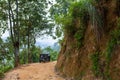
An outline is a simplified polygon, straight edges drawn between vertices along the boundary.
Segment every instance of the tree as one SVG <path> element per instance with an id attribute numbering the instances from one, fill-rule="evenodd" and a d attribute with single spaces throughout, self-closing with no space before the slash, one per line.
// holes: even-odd
<path id="1" fill-rule="evenodd" d="M 46 17 L 47 14 L 45 10 L 47 6 L 47 2 L 46 0 L 42 1 L 39 1 L 34 0 L 30 1 L 22 1 L 20 2 L 21 6 L 20 15 L 21 26 L 23 26 L 25 27 L 20 29 L 22 29 L 21 33 L 22 35 L 20 36 L 24 35 L 23 38 L 25 40 L 27 40 L 28 52 L 28 61 L 31 62 L 30 59 L 31 61 L 30 47 L 35 44 L 35 39 L 36 37 L 40 37 L 42 35 L 47 34 L 51 34 L 52 28 L 51 23 L 48 23 L 48 21 Z M 32 6 L 29 6 L 30 5 Z"/>
<path id="2" fill-rule="evenodd" d="M 97 10 L 95 7 L 94 5 L 93 7 L 94 0 L 80 0 L 82 1 L 73 0 L 67 1 L 65 0 L 62 2 L 58 0 L 56 0 L 57 3 L 51 7 L 50 11 L 53 18 L 58 26 L 56 30 L 56 35 L 57 33 L 58 37 L 62 30 L 64 32 L 64 36 L 67 29 L 68 31 L 68 28 L 72 30 L 70 26 L 66 29 L 66 27 L 65 26 L 70 24 L 73 23 L 74 23 L 74 19 L 72 18 L 75 18 L 80 17 L 82 25 L 84 25 L 86 23 L 87 19 L 90 19 L 91 24 L 92 23 L 91 25 L 93 26 L 93 30 L 96 36 L 96 42 L 97 44 L 99 40 L 100 42 L 100 38 L 101 36 L 103 31 L 102 26 L 103 28 L 103 22 L 102 20 L 103 16 L 101 16 L 101 15 Z M 80 10 L 79 8 L 80 6 Z"/>
<path id="3" fill-rule="evenodd" d="M 55 22 L 56 25 L 55 30 L 56 28 L 55 33 L 56 37 L 54 35 L 53 38 L 54 38 L 64 36 L 62 35 L 63 33 L 63 29 L 62 29 L 60 24 L 58 24 L 58 18 L 62 16 L 60 15 L 66 15 L 68 11 L 68 7 L 69 7 L 71 3 L 70 3 L 72 0 L 67 1 L 69 0 L 55 0 L 56 3 L 55 4 L 51 2 L 52 6 L 51 5 L 49 12 L 50 10 L 50 15 L 51 19 Z"/>
<path id="4" fill-rule="evenodd" d="M 4 75 L 2 74 L 14 67 L 14 61 L 13 56 L 14 58 L 13 53 L 13 47 L 12 49 L 11 43 L 8 37 L 7 41 L 3 41 L 0 37 L 0 77 L 1 77 Z"/>
<path id="5" fill-rule="evenodd" d="M 9 22 L 10 32 L 12 43 L 14 47 L 15 63 L 15 67 L 17 67 L 19 64 L 19 44 L 20 44 L 19 40 L 20 36 L 19 38 L 20 35 L 19 32 L 20 32 L 20 28 L 18 20 L 18 0 L 14 1 L 11 5 L 11 1 L 10 0 L 6 1 L 8 2 L 8 10 Z M 14 11 L 13 8 L 15 7 L 16 7 Z M 14 4 L 15 4 L 15 5 L 14 6 Z"/>
<path id="6" fill-rule="evenodd" d="M 7 10 L 6 1 L 5 0 L 1 0 L 0 3 L 0 36 L 3 34 L 8 27 L 7 25 L 8 25 L 6 21 L 8 18 L 7 14 Z"/>
<path id="7" fill-rule="evenodd" d="M 32 45 L 31 49 L 30 47 L 31 57 L 31 62 L 39 62 L 39 57 L 41 53 L 41 48 L 34 45 Z M 20 53 L 20 62 L 21 64 L 25 64 L 28 63 L 28 59 L 26 57 L 27 55 L 26 54 L 28 50 L 26 49 L 28 48 L 24 48 Z"/>
<path id="8" fill-rule="evenodd" d="M 31 56 L 29 50 L 30 52 L 30 48 L 32 44 L 35 44 L 35 38 L 38 37 L 39 37 L 44 34 L 50 34 L 52 30 L 52 26 L 50 22 L 49 24 L 48 22 L 45 9 L 47 8 L 47 1 L 45 0 L 39 1 L 41 0 L 15 0 L 17 1 L 11 0 L 2 0 L 1 5 L 2 5 L 0 9 L 2 10 L 1 14 L 5 16 L 5 18 L 1 18 L 0 20 L 2 21 L 1 25 L 5 27 L 1 27 L 2 32 L 3 31 L 2 29 L 10 28 L 9 29 L 12 43 L 14 47 L 15 62 L 15 66 L 18 66 L 19 64 L 19 50 L 20 44 L 21 46 L 24 42 L 26 44 L 27 42 L 28 48 L 28 57 L 30 61 Z M 3 4 L 4 2 L 4 6 Z M 6 24 L 5 26 L 4 24 L 5 24 Z M 26 40 L 28 41 L 25 41 Z"/>

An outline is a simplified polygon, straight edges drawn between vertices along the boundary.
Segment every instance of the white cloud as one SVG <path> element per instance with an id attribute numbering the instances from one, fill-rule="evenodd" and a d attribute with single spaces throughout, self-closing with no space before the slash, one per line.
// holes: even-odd
<path id="1" fill-rule="evenodd" d="M 50 37 L 46 36 L 43 38 L 36 38 L 36 45 L 39 46 L 44 47 L 51 46 L 56 42 L 59 40 L 56 40 L 49 36 Z M 9 37 L 9 31 L 7 31 L 0 37 L 4 40 L 8 39 L 6 38 Z"/>
<path id="2" fill-rule="evenodd" d="M 9 31 L 5 31 L 5 32 L 2 36 L 1 38 L 5 40 L 9 35 Z"/>
<path id="3" fill-rule="evenodd" d="M 48 43 L 52 44 L 57 41 L 49 38 L 47 39 L 42 39 L 38 38 L 40 39 L 36 39 L 36 42 Z"/>

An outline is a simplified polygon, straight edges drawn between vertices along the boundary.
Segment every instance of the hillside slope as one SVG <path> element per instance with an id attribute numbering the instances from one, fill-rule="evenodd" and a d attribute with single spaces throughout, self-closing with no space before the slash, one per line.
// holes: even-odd
<path id="1" fill-rule="evenodd" d="M 63 24 L 65 28 L 65 34 L 60 53 L 58 59 L 56 68 L 60 73 L 67 77 L 72 77 L 76 80 L 120 80 L 120 61 L 119 63 L 120 57 L 120 9 L 120 0 L 95 0 L 90 6 L 91 8 L 88 7 L 89 6 L 87 1 L 90 1 L 88 0 L 81 0 L 80 2 L 76 3 L 73 4 L 75 5 L 71 8 L 73 9 L 71 12 L 72 16 L 70 16 L 70 19 L 68 18 L 65 20 L 69 20 L 71 19 L 71 21 L 69 21 L 69 24 Z M 83 14 L 81 14 L 81 15 L 79 14 L 83 12 Z M 85 21 L 85 22 L 82 21 L 86 20 Z M 82 5 L 81 7 L 79 6 Z M 92 8 L 91 6 L 92 4 Z"/>

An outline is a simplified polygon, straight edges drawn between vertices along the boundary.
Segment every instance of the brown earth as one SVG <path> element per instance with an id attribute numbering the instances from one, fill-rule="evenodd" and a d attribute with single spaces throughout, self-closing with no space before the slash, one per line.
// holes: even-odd
<path id="1" fill-rule="evenodd" d="M 2 80 L 65 80 L 67 79 L 63 79 L 59 74 L 55 72 L 55 68 L 56 60 L 55 62 L 43 63 L 34 63 L 21 66 L 13 70 L 12 70 L 5 74 L 5 78 Z"/>
<path id="2" fill-rule="evenodd" d="M 111 43 L 109 42 L 114 38 L 111 35 L 112 32 L 116 32 L 114 31 L 119 29 L 116 28 L 118 27 L 117 24 L 118 17 L 120 18 L 119 14 L 120 12 L 118 8 L 120 8 L 120 0 L 95 0 L 99 2 L 94 5 L 97 10 L 99 15 L 101 15 L 102 18 L 103 16 L 103 26 L 101 30 L 98 26 L 98 29 L 94 30 L 92 24 L 90 20 L 88 20 L 88 22 L 85 27 L 83 42 L 82 40 L 77 40 L 75 37 L 76 33 L 80 38 L 82 36 L 77 33 L 78 32 L 82 29 L 77 27 L 81 27 L 80 23 L 79 16 L 74 18 L 73 16 L 74 25 L 71 24 L 70 26 L 74 27 L 72 28 L 67 28 L 66 31 L 68 30 L 68 31 L 72 29 L 74 31 L 70 33 L 66 32 L 65 33 L 63 41 L 64 40 L 62 44 L 60 53 L 59 54 L 56 67 L 57 71 L 67 77 L 71 77 L 76 80 L 108 80 L 108 78 L 112 80 L 120 80 L 120 44 L 116 44 L 116 42 L 111 50 L 113 51 L 108 50 L 108 47 L 109 49 L 111 45 L 107 45 Z M 96 76 L 95 73 L 97 71 L 92 68 L 95 66 L 94 60 L 92 60 L 91 56 L 99 52 L 99 58 L 98 56 L 99 66 L 98 64 L 99 72 L 99 76 Z M 106 54 L 110 53 L 110 52 L 112 53 L 108 55 L 112 55 L 109 57 L 110 59 L 108 63 L 107 59 Z M 78 45 L 79 43 L 83 43 L 83 44 L 80 48 Z M 69 25 L 65 25 L 65 27 L 69 27 Z M 74 13 L 76 12 L 78 12 L 73 10 L 73 14 Z M 77 7 L 74 9 L 76 10 L 79 8 Z M 109 68 L 106 67 L 108 66 Z M 72 35 L 69 35 L 70 34 Z M 120 38 L 119 39 L 120 41 Z"/>

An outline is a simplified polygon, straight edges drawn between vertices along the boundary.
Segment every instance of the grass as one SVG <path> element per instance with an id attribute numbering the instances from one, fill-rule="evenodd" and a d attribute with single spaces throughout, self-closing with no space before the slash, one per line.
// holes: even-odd
<path id="1" fill-rule="evenodd" d="M 77 47 L 79 48 L 83 46 L 84 34 L 85 30 L 83 26 L 83 29 L 81 26 L 81 30 L 80 28 L 75 34 L 74 37 L 77 41 Z"/>
<path id="2" fill-rule="evenodd" d="M 100 68 L 100 61 L 99 52 L 96 52 L 91 55 L 92 66 L 92 70 L 94 74 L 96 77 L 100 76 L 101 73 Z"/>
<path id="3" fill-rule="evenodd" d="M 120 36 L 120 18 L 118 18 L 117 23 L 117 28 L 111 32 L 111 38 L 108 43 L 105 54 L 106 54 L 105 58 L 106 56 L 106 68 L 105 75 L 107 79 L 107 80 L 111 80 L 110 75 L 110 64 L 112 57 L 114 55 L 113 52 L 114 48 L 115 50 L 115 46 L 120 44 L 120 38 L 119 40 Z"/>

